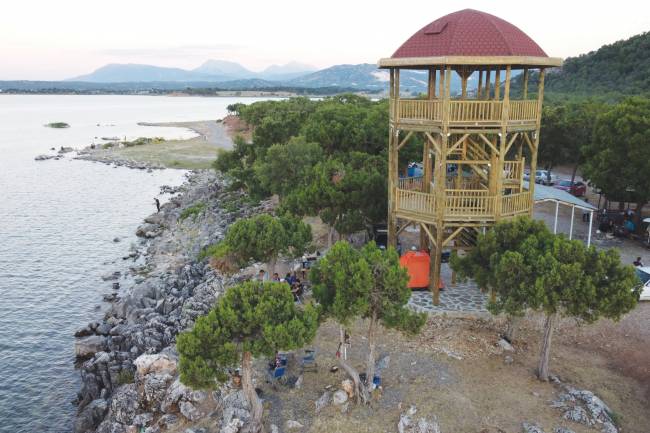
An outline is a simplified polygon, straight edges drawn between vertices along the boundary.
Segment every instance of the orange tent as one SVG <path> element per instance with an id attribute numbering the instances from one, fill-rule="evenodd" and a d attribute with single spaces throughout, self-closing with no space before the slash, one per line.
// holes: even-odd
<path id="1" fill-rule="evenodd" d="M 430 258 L 429 254 L 424 251 L 409 251 L 400 258 L 400 264 L 407 269 L 409 276 L 408 288 L 427 288 L 429 284 L 429 276 Z"/>

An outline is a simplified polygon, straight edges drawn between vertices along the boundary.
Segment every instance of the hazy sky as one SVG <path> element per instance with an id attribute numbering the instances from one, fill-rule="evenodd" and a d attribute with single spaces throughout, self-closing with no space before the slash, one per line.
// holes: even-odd
<path id="1" fill-rule="evenodd" d="M 321 68 L 342 63 L 376 62 L 380 57 L 388 57 L 409 36 L 424 25 L 443 15 L 463 8 L 474 8 L 496 15 L 518 26 L 540 44 L 549 55 L 563 57 L 584 53 L 608 43 L 650 30 L 650 0 L 593 1 L 549 0 L 544 1 L 476 0 L 439 2 L 431 0 L 369 1 L 339 0 L 301 1 L 279 0 L 236 0 L 232 1 L 164 0 L 4 0 L 0 17 L 0 79 L 58 80 L 89 72 L 107 63 L 141 63 L 186 68 L 193 68 L 210 58 L 236 61 L 253 70 L 260 70 L 269 65 L 297 61 Z"/>

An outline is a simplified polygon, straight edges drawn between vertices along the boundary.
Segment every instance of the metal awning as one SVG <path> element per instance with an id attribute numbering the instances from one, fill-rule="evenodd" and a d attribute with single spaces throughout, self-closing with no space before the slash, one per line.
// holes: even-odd
<path id="1" fill-rule="evenodd" d="M 536 184 L 534 190 L 534 202 L 558 202 L 565 205 L 574 207 L 588 211 L 597 211 L 597 207 L 565 191 L 549 186 L 538 184 Z M 529 190 L 529 183 L 524 180 L 524 187 Z"/>

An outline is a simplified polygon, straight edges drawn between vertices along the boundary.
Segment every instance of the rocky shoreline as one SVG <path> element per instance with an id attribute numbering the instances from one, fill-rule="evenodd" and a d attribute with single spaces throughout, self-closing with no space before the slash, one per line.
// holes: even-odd
<path id="1" fill-rule="evenodd" d="M 141 240 L 123 260 L 129 265 L 127 270 L 115 271 L 105 278 L 112 283 L 113 292 L 104 296 L 109 306 L 103 319 L 85 326 L 76 332 L 75 352 L 78 358 L 82 385 L 77 397 L 78 413 L 74 427 L 76 433 L 102 432 L 109 433 L 176 431 L 190 423 L 195 424 L 209 415 L 213 418 L 218 415 L 223 432 L 228 432 L 228 426 L 240 426 L 247 419 L 247 406 L 241 392 L 227 387 L 210 394 L 189 389 L 182 385 L 178 378 L 175 338 L 177 334 L 191 326 L 197 317 L 209 311 L 216 299 L 237 277 L 224 277 L 211 268 L 208 263 L 195 259 L 201 249 L 221 239 L 228 225 L 236 219 L 264 209 L 243 205 L 235 211 L 225 211 L 223 204 L 237 199 L 242 193 L 228 191 L 228 183 L 221 176 L 206 170 L 188 174 L 187 182 L 178 189 L 180 193 L 162 206 L 160 212 L 150 215 L 136 231 Z M 180 218 L 182 210 L 199 202 L 205 203 L 205 210 L 193 218 Z"/>

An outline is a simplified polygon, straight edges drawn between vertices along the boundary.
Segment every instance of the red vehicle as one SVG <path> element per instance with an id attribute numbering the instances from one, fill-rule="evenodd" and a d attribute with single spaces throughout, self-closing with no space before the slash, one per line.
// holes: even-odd
<path id="1" fill-rule="evenodd" d="M 569 180 L 561 180 L 554 185 L 554 189 L 555 188 L 566 191 L 577 197 L 581 197 L 585 195 L 587 187 L 584 183 L 580 181 L 576 181 L 572 182 Z"/>

